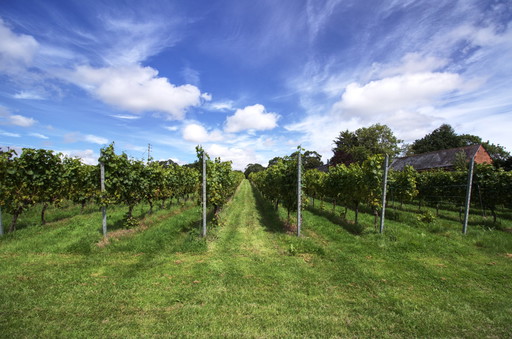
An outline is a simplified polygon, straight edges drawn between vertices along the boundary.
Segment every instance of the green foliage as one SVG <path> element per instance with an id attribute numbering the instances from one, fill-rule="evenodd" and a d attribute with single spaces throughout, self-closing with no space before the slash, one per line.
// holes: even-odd
<path id="1" fill-rule="evenodd" d="M 72 200 L 73 202 L 81 204 L 83 209 L 85 204 L 96 199 L 100 196 L 100 177 L 99 166 L 86 165 L 82 163 L 80 159 L 66 157 L 63 161 L 65 170 L 64 171 L 64 176 L 66 184 L 65 198 Z"/>
<path id="2" fill-rule="evenodd" d="M 330 165 L 334 165 L 343 163 L 347 165 L 356 162 L 361 163 L 365 160 L 374 155 L 383 155 L 387 154 L 392 158 L 400 152 L 398 145 L 402 140 L 397 139 L 394 135 L 392 131 L 387 125 L 376 124 L 369 127 L 359 128 L 354 133 L 347 130 L 340 133 L 337 139 L 334 140 L 335 146 L 332 150 L 334 154 L 330 161 Z"/>
<path id="3" fill-rule="evenodd" d="M 199 145 L 196 149 L 198 160 L 202 167 L 203 153 L 206 158 L 205 162 L 206 164 L 207 183 L 206 187 L 207 205 L 213 206 L 214 210 L 214 215 L 216 216 L 220 209 L 234 193 L 236 189 L 244 178 L 244 174 L 241 172 L 232 170 L 230 161 L 222 162 L 219 157 L 212 161 L 203 149 Z M 197 189 L 201 189 L 200 185 Z"/>
<path id="4" fill-rule="evenodd" d="M 64 167 L 61 155 L 48 150 L 24 148 L 20 156 L 16 157 L 15 151 L 2 152 L 0 156 L 1 186 L 1 203 L 5 208 L 7 212 L 11 213 L 13 217 L 9 230 L 10 233 L 16 229 L 16 223 L 20 214 L 30 206 L 38 203 L 42 203 L 44 207 L 41 215 L 42 223 L 45 224 L 44 212 L 48 204 L 54 204 L 60 202 L 63 198 L 66 186 L 64 172 Z"/>
<path id="5" fill-rule="evenodd" d="M 288 222 L 290 219 L 290 212 L 297 211 L 298 205 L 297 193 L 298 175 L 298 156 L 292 157 L 286 156 L 282 158 L 277 158 L 276 162 L 264 171 L 253 173 L 248 177 L 256 186 L 265 197 L 274 203 L 276 207 L 281 204 L 287 209 L 288 215 Z"/>
<path id="6" fill-rule="evenodd" d="M 357 163 L 353 163 L 348 166 L 341 164 L 330 168 L 327 176 L 324 182 L 324 195 L 339 204 L 352 207 L 356 213 L 355 216 L 355 223 L 358 224 L 358 213 L 360 205 L 363 203 L 371 207 L 376 214 L 378 209 L 381 205 L 382 178 L 383 174 L 382 167 L 383 157 L 379 155 L 375 156 L 371 156 L 361 164 Z"/>
<path id="7" fill-rule="evenodd" d="M 106 192 L 103 196 L 102 203 L 111 204 L 117 204 L 121 203 L 127 205 L 129 209 L 128 216 L 131 218 L 133 207 L 144 199 L 146 190 L 149 185 L 149 181 L 144 163 L 140 160 L 129 159 L 125 152 L 120 155 L 116 155 L 114 149 L 114 143 L 101 150 L 101 154 L 99 162 L 104 164 L 105 170 L 105 186 Z"/>
<path id="8" fill-rule="evenodd" d="M 398 171 L 390 170 L 389 174 L 388 183 L 388 189 L 395 199 L 397 199 L 402 203 L 411 201 L 417 196 L 419 192 L 417 188 L 417 180 L 418 174 L 412 166 L 405 166 L 402 171 Z"/>
<path id="9" fill-rule="evenodd" d="M 453 148 L 465 146 L 462 141 L 458 136 L 450 125 L 446 124 L 442 124 L 439 128 L 435 129 L 434 131 L 422 138 L 414 141 L 410 148 L 413 154 L 417 154 L 440 150 Z"/>
<path id="10" fill-rule="evenodd" d="M 436 217 L 431 211 L 428 210 L 426 211 L 417 216 L 417 220 L 421 222 L 429 224 L 435 221 Z"/>
<path id="11" fill-rule="evenodd" d="M 303 167 L 303 169 L 307 171 L 308 170 L 315 169 L 323 165 L 323 163 L 321 159 L 321 155 L 317 152 L 316 151 L 302 150 L 301 153 L 301 160 Z M 291 158 L 297 158 L 298 154 L 298 150 L 289 156 Z"/>
<path id="12" fill-rule="evenodd" d="M 324 189 L 324 182 L 326 179 L 327 174 L 316 169 L 308 169 L 304 174 L 304 191 L 306 195 L 311 197 L 315 199 L 320 199 L 325 196 Z"/>
<path id="13" fill-rule="evenodd" d="M 484 141 L 478 136 L 467 134 L 458 135 L 452 127 L 448 124 L 444 124 L 422 138 L 414 141 L 409 147 L 409 154 L 417 154 L 440 150 L 460 147 L 481 144 L 491 157 L 496 167 L 506 167 L 511 158 L 510 153 L 506 151 L 503 146 L 494 144 L 489 141 Z M 463 169 L 460 165 L 458 169 Z"/>
<path id="14" fill-rule="evenodd" d="M 249 178 L 249 176 L 251 173 L 258 172 L 265 170 L 265 166 L 264 168 L 261 164 L 257 164 L 248 164 L 245 169 L 244 174 L 246 178 Z"/>
<path id="15" fill-rule="evenodd" d="M 123 221 L 123 227 L 126 229 L 133 229 L 139 226 L 139 222 L 138 219 L 132 216 L 127 213 L 124 218 Z"/>
<path id="16" fill-rule="evenodd" d="M 442 202 L 448 202 L 457 205 L 462 205 L 465 198 L 467 183 L 467 172 L 459 171 L 454 172 L 444 171 L 428 171 L 419 173 L 417 178 L 418 198 L 420 201 L 425 202 L 437 207 Z"/>
<path id="17" fill-rule="evenodd" d="M 474 173 L 473 196 L 479 197 L 483 203 L 483 207 L 490 210 L 493 216 L 493 222 L 496 223 L 497 214 L 496 213 L 497 206 L 509 204 L 512 199 L 512 172 L 505 171 L 501 168 L 497 169 L 489 165 L 476 165 Z"/>

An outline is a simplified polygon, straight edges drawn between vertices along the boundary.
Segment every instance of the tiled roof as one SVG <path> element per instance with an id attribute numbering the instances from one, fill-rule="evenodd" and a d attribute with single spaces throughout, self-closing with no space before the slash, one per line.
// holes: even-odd
<path id="1" fill-rule="evenodd" d="M 474 157 L 481 145 L 473 145 L 469 146 L 424 153 L 395 159 L 391 165 L 394 170 L 402 170 L 405 166 L 409 165 L 417 170 L 438 169 L 450 167 L 453 167 L 456 159 L 456 154 L 462 151 L 466 153 L 466 158 L 468 161 L 473 157 Z"/>

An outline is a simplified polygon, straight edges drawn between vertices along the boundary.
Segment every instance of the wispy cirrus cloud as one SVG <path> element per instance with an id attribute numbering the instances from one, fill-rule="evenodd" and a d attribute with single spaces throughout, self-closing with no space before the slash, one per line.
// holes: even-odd
<path id="1" fill-rule="evenodd" d="M 91 134 L 84 134 L 77 132 L 71 132 L 73 133 L 69 133 L 65 134 L 63 138 L 65 143 L 85 142 L 97 144 L 102 145 L 106 144 L 110 141 L 106 138 Z"/>
<path id="2" fill-rule="evenodd" d="M 0 134 L 1 136 L 10 137 L 18 138 L 22 136 L 21 135 L 17 133 L 8 132 L 6 131 L 0 130 Z"/>
<path id="3" fill-rule="evenodd" d="M 13 98 L 17 99 L 30 100 L 43 100 L 44 98 L 43 96 L 37 93 L 28 91 L 22 91 L 13 95 Z"/>
<path id="4" fill-rule="evenodd" d="M 40 133 L 29 133 L 30 136 L 35 137 L 37 138 L 46 140 L 50 138 L 49 137 Z"/>
<path id="5" fill-rule="evenodd" d="M 10 74 L 14 74 L 20 70 L 31 65 L 34 57 L 39 47 L 38 43 L 32 36 L 23 34 L 17 34 L 12 31 L 0 17 L 0 71 Z"/>
<path id="6" fill-rule="evenodd" d="M 110 116 L 118 119 L 127 120 L 135 120 L 140 119 L 140 116 L 131 115 L 123 114 L 115 114 Z"/>
<path id="7" fill-rule="evenodd" d="M 37 123 L 35 119 L 21 115 L 17 114 L 13 114 L 6 108 L 2 106 L 0 106 L 0 124 L 11 125 L 13 125 L 21 127 L 30 127 Z"/>

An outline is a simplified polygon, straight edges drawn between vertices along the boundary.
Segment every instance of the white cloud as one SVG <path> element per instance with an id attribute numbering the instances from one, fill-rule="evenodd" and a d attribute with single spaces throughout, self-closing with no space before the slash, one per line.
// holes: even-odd
<path id="1" fill-rule="evenodd" d="M 0 130 L 0 134 L 1 136 L 12 137 L 21 137 L 21 135 L 16 133 L 7 132 L 2 130 Z"/>
<path id="2" fill-rule="evenodd" d="M 27 91 L 22 91 L 18 93 L 17 92 L 14 96 L 13 94 L 13 98 L 17 99 L 34 100 L 40 100 L 44 99 L 42 96 L 36 93 L 31 92 Z"/>
<path id="3" fill-rule="evenodd" d="M 164 126 L 164 128 L 172 132 L 176 131 L 180 128 L 177 126 Z"/>
<path id="4" fill-rule="evenodd" d="M 111 65 L 132 64 L 143 61 L 152 56 L 156 55 L 166 48 L 172 46 L 180 40 L 180 33 L 184 19 L 179 15 L 168 16 L 166 11 L 171 10 L 177 14 L 173 4 L 161 3 L 158 11 L 151 10 L 152 5 L 147 8 L 139 7 L 135 15 L 130 9 L 122 10 L 120 7 L 118 13 L 110 15 L 106 13 L 102 13 L 99 17 L 103 24 L 102 30 L 99 34 L 100 38 L 103 42 L 101 54 L 106 62 Z M 89 38 L 95 40 L 95 37 Z"/>
<path id="5" fill-rule="evenodd" d="M 259 104 L 248 106 L 242 109 L 237 110 L 234 115 L 230 116 L 226 119 L 225 131 L 229 133 L 233 133 L 245 130 L 267 130 L 275 128 L 277 125 L 277 121 L 279 117 L 276 113 L 267 113 L 264 106 Z"/>
<path id="6" fill-rule="evenodd" d="M 238 170 L 244 170 L 248 163 L 263 163 L 263 159 L 256 154 L 250 148 L 228 147 L 221 145 L 217 144 L 213 144 L 205 147 L 206 152 L 213 158 L 220 157 L 224 161 L 232 161 L 232 168 Z"/>
<path id="7" fill-rule="evenodd" d="M 225 100 L 227 101 L 219 101 L 213 102 L 207 105 L 206 108 L 212 110 L 225 111 L 229 111 L 233 110 L 234 104 L 234 102 L 230 100 Z"/>
<path id="8" fill-rule="evenodd" d="M 177 158 L 171 158 L 169 159 L 180 165 L 182 165 L 186 164 L 185 162 Z M 164 161 L 167 159 L 161 159 Z"/>
<path id="9" fill-rule="evenodd" d="M 60 152 L 64 154 L 65 155 L 71 157 L 76 157 L 81 159 L 81 160 L 84 164 L 93 165 L 97 165 L 99 156 L 92 150 L 91 149 L 87 149 L 85 150 L 65 150 Z"/>
<path id="10" fill-rule="evenodd" d="M 374 81 L 362 86 L 357 83 L 352 83 L 347 86 L 342 96 L 341 101 L 335 104 L 335 110 L 339 110 L 343 115 L 351 117 L 367 118 L 380 114 L 386 114 L 396 112 L 401 110 L 416 109 L 423 106 L 430 106 L 438 100 L 444 95 L 463 87 L 463 82 L 461 78 L 458 74 L 448 73 L 414 73 L 412 74 L 406 74 Z"/>
<path id="11" fill-rule="evenodd" d="M 338 136 L 340 132 L 347 129 L 352 131 L 362 126 L 360 125 L 362 124 L 355 119 L 345 119 L 336 115 L 326 114 L 324 115 L 309 115 L 301 121 L 297 123 L 286 125 L 285 129 L 292 132 L 299 132 L 302 136 L 296 144 L 300 143 L 305 149 L 317 151 L 321 155 L 324 162 L 332 157 L 333 140 Z"/>
<path id="12" fill-rule="evenodd" d="M 146 147 L 134 145 L 129 143 L 125 143 L 123 147 L 124 148 L 128 150 L 140 152 L 147 152 L 148 148 Z"/>
<path id="13" fill-rule="evenodd" d="M 190 123 L 183 128 L 182 133 L 184 139 L 191 142 L 201 143 L 208 142 L 219 141 L 223 139 L 222 133 L 218 130 L 214 130 L 210 132 L 207 131 L 205 127 L 199 124 L 195 123 Z"/>
<path id="14" fill-rule="evenodd" d="M 2 112 L 0 112 L 0 116 L 4 118 L 6 121 L 6 123 L 10 125 L 14 125 L 22 127 L 29 127 L 33 125 L 37 122 L 35 119 L 27 117 L 21 115 L 11 114 L 6 110 L 2 110 Z"/>
<path id="15" fill-rule="evenodd" d="M 380 77 L 387 77 L 406 74 L 434 72 L 447 65 L 449 60 L 433 56 L 424 56 L 419 53 L 408 53 L 402 58 L 398 64 L 385 65 L 377 64 L 372 65 L 374 69 L 373 71 Z"/>
<path id="16" fill-rule="evenodd" d="M 16 73 L 21 68 L 29 66 L 32 62 L 34 56 L 38 49 L 39 45 L 37 41 L 32 36 L 21 34 L 17 34 L 11 31 L 10 28 L 5 25 L 4 21 L 0 17 L 0 71 L 4 71 L 8 73 Z"/>
<path id="17" fill-rule="evenodd" d="M 211 101 L 212 99 L 212 95 L 209 93 L 203 93 L 202 95 L 201 93 L 201 98 L 206 101 Z"/>
<path id="18" fill-rule="evenodd" d="M 437 124 L 444 122 L 444 110 L 437 109 L 453 97 L 467 89 L 467 85 L 457 73 L 430 72 L 443 66 L 446 61 L 432 57 L 423 58 L 416 54 L 409 54 L 402 58 L 399 64 L 373 67 L 373 74 L 386 74 L 393 75 L 363 84 L 353 82 L 346 85 L 340 100 L 334 103 L 321 114 L 311 110 L 309 115 L 301 121 L 285 126 L 287 130 L 302 133 L 305 147 L 318 151 L 326 160 L 332 156 L 333 141 L 341 131 L 355 129 L 377 123 L 387 124 L 394 132 L 396 136 L 407 141 L 411 141 L 429 132 Z"/>
<path id="19" fill-rule="evenodd" d="M 48 139 L 50 138 L 42 134 L 38 133 L 30 133 L 29 135 L 37 138 L 44 139 Z"/>
<path id="20" fill-rule="evenodd" d="M 140 116 L 129 115 L 117 114 L 115 115 L 111 115 L 111 117 L 112 117 L 125 120 L 135 120 L 140 118 Z"/>
<path id="21" fill-rule="evenodd" d="M 70 74 L 66 74 L 67 79 L 88 91 L 106 103 L 134 113 L 138 113 L 146 111 L 157 111 L 167 113 L 169 118 L 179 120 L 184 118 L 186 110 L 201 103 L 201 92 L 197 87 L 188 84 L 180 86 L 173 85 L 164 77 L 158 77 L 158 71 L 150 67 L 143 67 L 139 65 L 129 65 L 121 67 L 95 68 L 88 66 L 79 66 Z"/>
<path id="22" fill-rule="evenodd" d="M 71 132 L 73 133 L 68 133 L 63 136 L 64 140 L 62 140 L 66 143 L 70 143 L 81 142 L 81 141 L 86 142 L 102 145 L 108 143 L 108 139 L 94 135 L 90 134 L 85 135 L 77 132 Z"/>
<path id="23" fill-rule="evenodd" d="M 89 134 L 83 137 L 83 140 L 87 142 L 103 145 L 108 143 L 108 139 L 101 137 Z"/>

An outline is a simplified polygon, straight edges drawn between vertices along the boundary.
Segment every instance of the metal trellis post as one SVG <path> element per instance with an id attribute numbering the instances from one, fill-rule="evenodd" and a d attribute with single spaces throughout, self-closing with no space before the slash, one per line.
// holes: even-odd
<path id="1" fill-rule="evenodd" d="M 103 234 L 104 238 L 107 238 L 107 218 L 106 207 L 104 204 L 102 207 L 102 226 Z M 100 161 L 100 172 L 101 188 L 102 196 L 104 195 L 105 191 L 105 174 L 104 163 Z"/>
<path id="2" fill-rule="evenodd" d="M 298 181 L 297 196 L 298 194 L 297 201 L 297 236 L 300 236 L 301 230 L 301 193 L 302 189 L 301 184 L 301 152 L 299 148 L 298 155 Z"/>
<path id="3" fill-rule="evenodd" d="M 383 187 L 382 194 L 382 208 L 380 222 L 380 233 L 383 233 L 384 231 L 385 214 L 386 202 L 387 185 L 389 165 L 389 157 L 390 156 L 386 155 L 384 165 Z"/>
<path id="4" fill-rule="evenodd" d="M 470 203 L 471 199 L 472 181 L 473 177 L 474 161 L 474 157 L 473 157 L 470 162 L 468 177 L 467 190 L 466 194 L 465 209 L 465 210 L 462 233 L 465 234 L 467 233 L 467 228 L 469 215 Z"/>
<path id="5" fill-rule="evenodd" d="M 206 184 L 206 164 L 205 153 L 203 150 L 202 159 L 202 186 L 202 190 L 203 210 L 203 217 L 202 232 L 202 236 L 205 237 L 206 235 Z"/>

